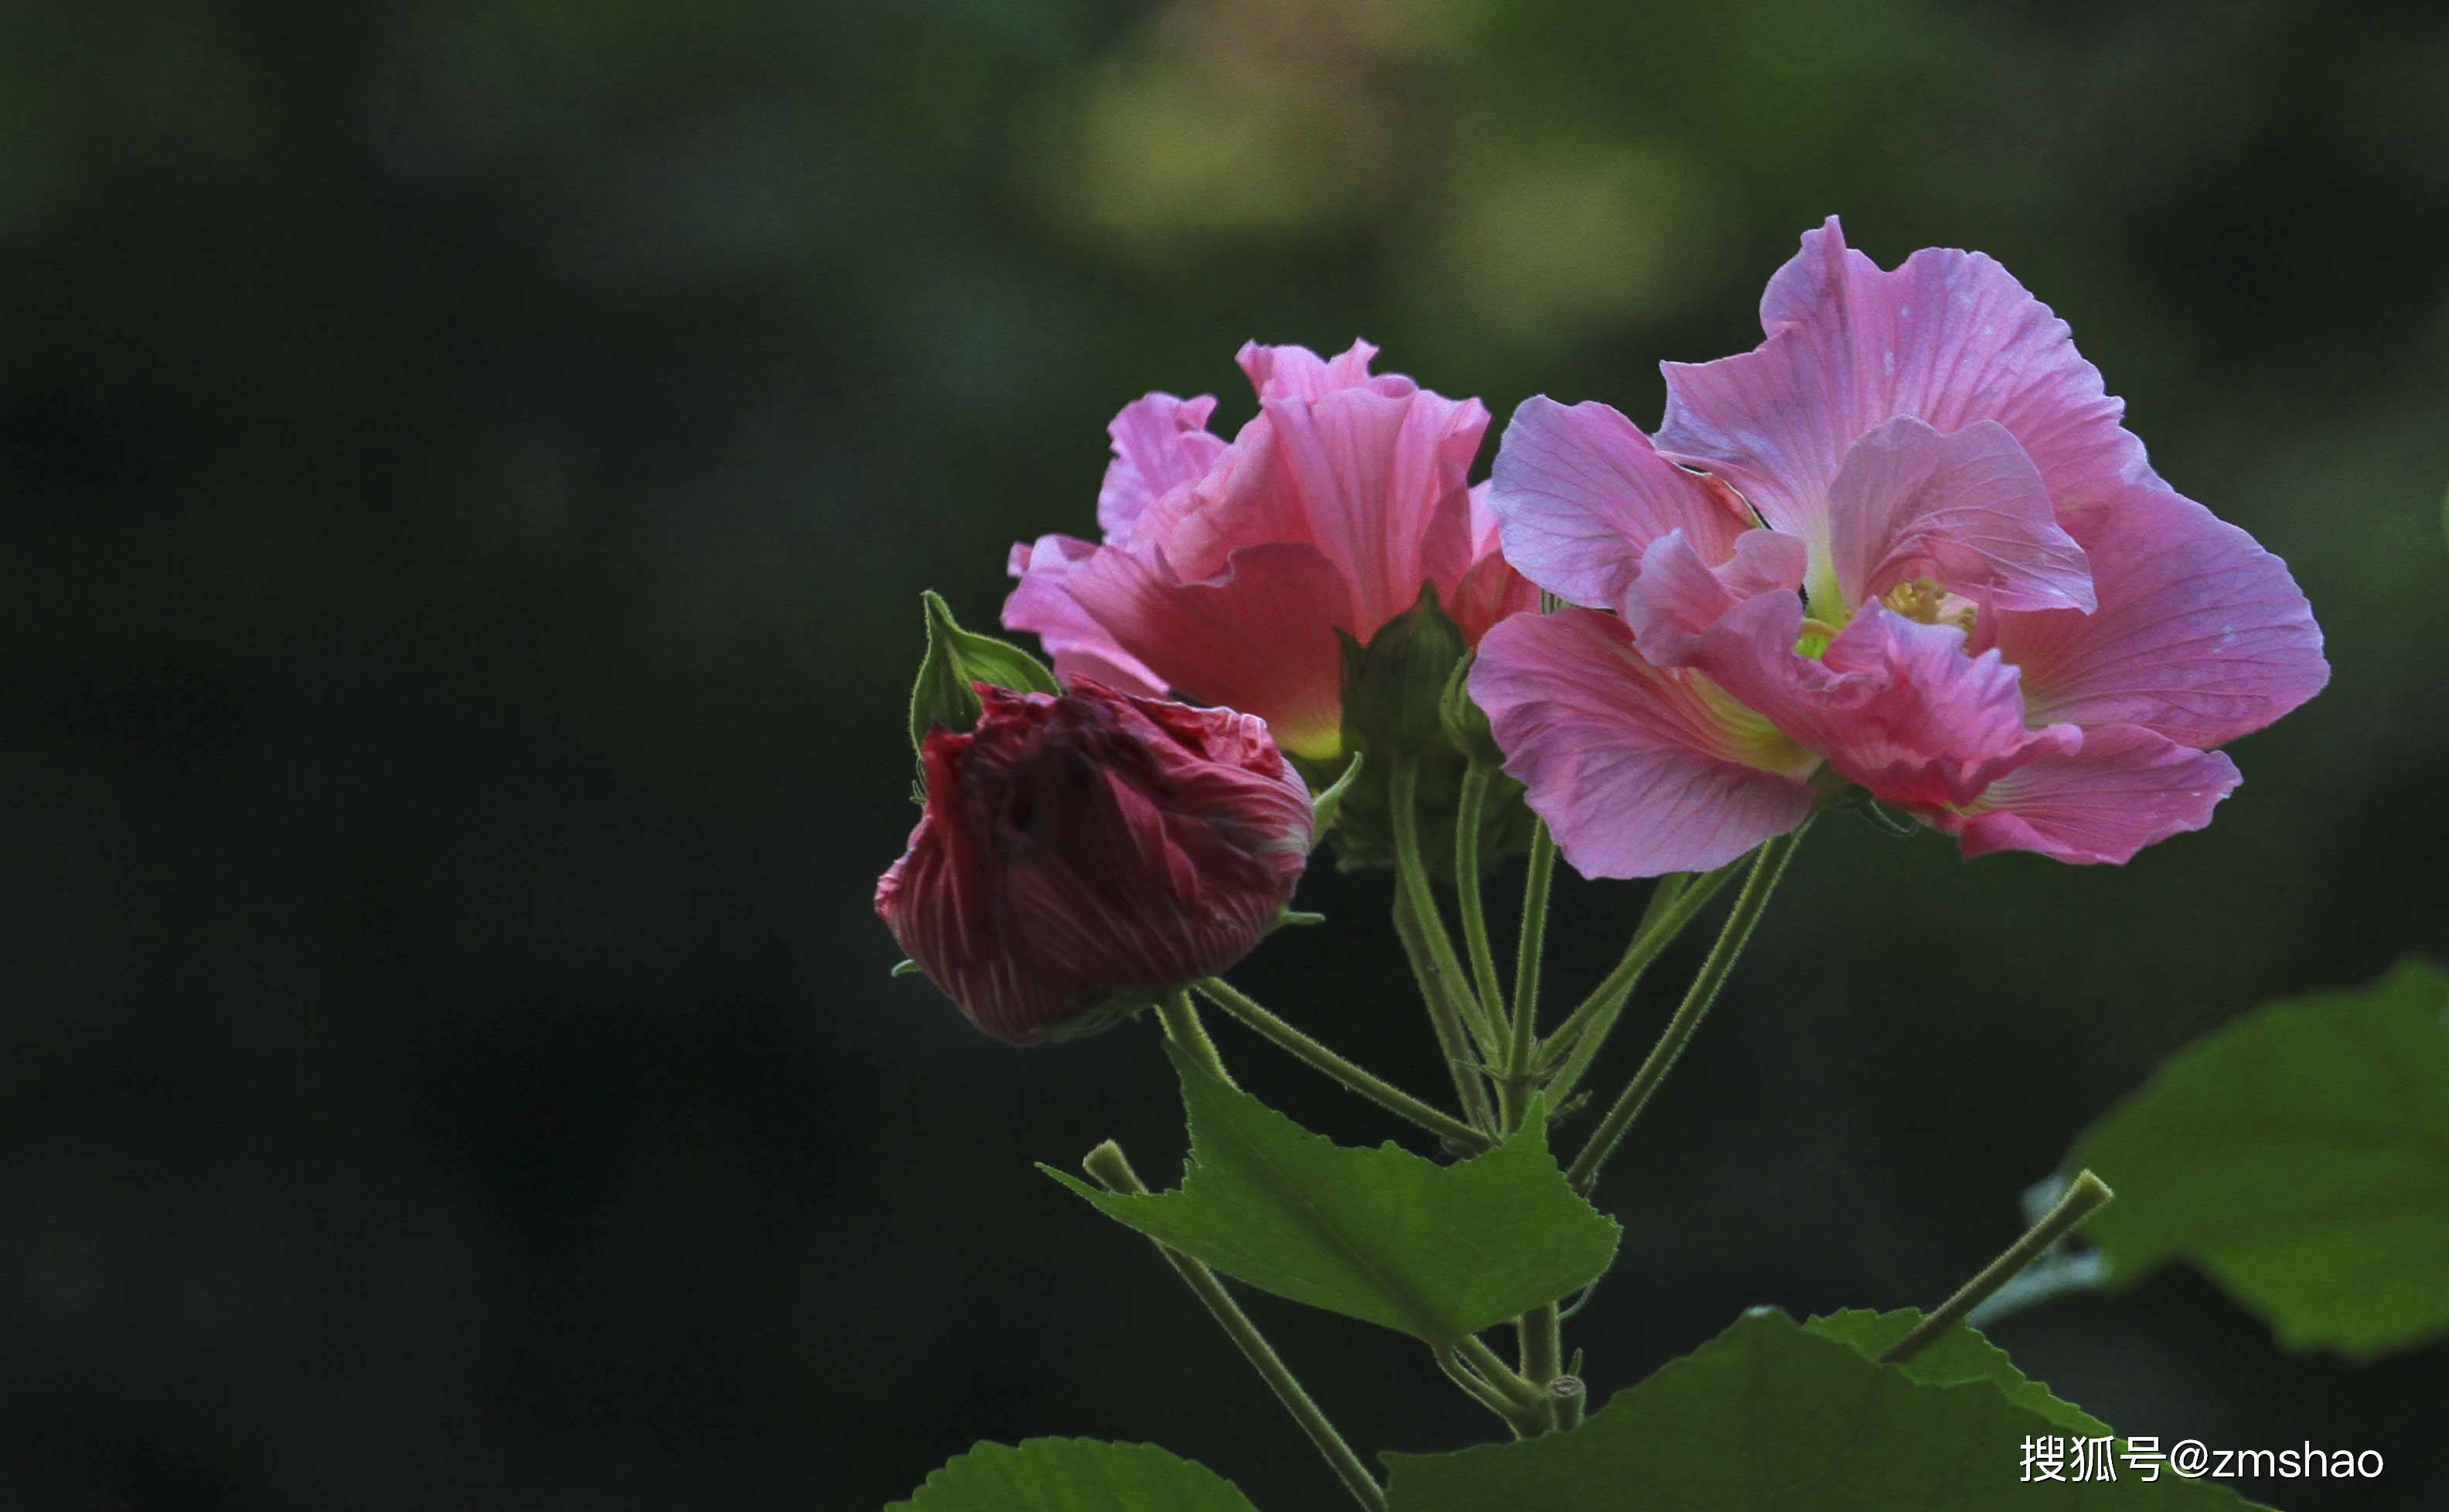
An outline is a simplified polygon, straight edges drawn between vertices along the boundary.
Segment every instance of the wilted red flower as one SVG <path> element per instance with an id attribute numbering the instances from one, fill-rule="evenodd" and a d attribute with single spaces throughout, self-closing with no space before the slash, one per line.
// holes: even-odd
<path id="1" fill-rule="evenodd" d="M 904 855 L 880 880 L 874 905 L 908 956 L 988 1035 L 1020 1045 L 1095 1028 L 1186 982 L 1224 971 L 1249 952 L 1284 909 L 1305 866 L 1316 828 L 1312 798 L 1258 717 L 1120 693 L 1085 682 L 1066 695 L 1026 694 L 978 684 L 985 712 L 970 733 L 938 727 L 923 742 L 926 808 Z"/>

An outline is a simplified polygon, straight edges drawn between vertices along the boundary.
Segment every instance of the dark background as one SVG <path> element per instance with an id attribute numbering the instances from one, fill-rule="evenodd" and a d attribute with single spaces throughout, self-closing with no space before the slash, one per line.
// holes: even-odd
<path id="1" fill-rule="evenodd" d="M 0 1075 L 0 1500 L 20 1508 L 877 1507 L 976 1439 L 1062 1433 L 1161 1442 L 1238 1480 L 1270 1512 L 1337 1504 L 1331 1481 L 1147 1248 L 1030 1171 L 1116 1134 L 1159 1182 L 1178 1169 L 1179 1115 L 1149 1028 L 1028 1054 L 988 1042 L 895 961 L 868 896 L 913 819 L 902 708 L 926 586 L 991 626 L 1011 539 L 1091 526 L 1109 414 L 1147 388 L 1224 394 L 1224 424 L 1250 413 L 1230 356 L 1242 339 L 1383 343 L 1388 366 L 1505 413 L 1533 391 L 1658 414 L 1656 362 L 1747 349 L 1761 283 L 1825 212 L 1884 263 L 1930 242 L 1992 251 L 2072 321 L 2167 476 L 2289 559 L 2327 630 L 2336 680 L 2306 710 L 2234 748 L 2248 781 L 2208 831 L 2094 871 L 1823 824 L 1732 990 L 1603 1190 L 1627 1225 L 1625 1262 L 1573 1329 L 1601 1395 L 1704 1341 L 1745 1307 L 1932 1304 L 2013 1236 L 2016 1193 L 2163 1054 L 2264 998 L 2371 979 L 2403 951 L 2449 951 L 2441 497 L 2449 477 L 2449 12 L 2431 3 L 1618 6 L 1606 0 L 1181 0 L 1181 4 L 490 0 L 434 7 L 85 2 L 0 9 L 0 626 L 9 721 Z M 2022 1314 L 1996 1331 L 2023 1365 L 2126 1430 L 2235 1446 L 2380 1448 L 2380 1486 L 2254 1486 L 2284 1507 L 2449 1507 L 2441 1347 L 2365 1367 L 2278 1354 L 2261 1325 L 2186 1275 Z M 1270 943 L 1240 979 L 1415 1088 L 1438 1080 L 1383 927 L 1384 882 L 1320 872 L 1302 896 L 1335 923 Z M 1259 1298 L 1251 1306 L 1364 1449 L 1452 1447 L 1495 1430 L 1405 1341 Z M 1347 1141 L 1398 1131 L 1234 1030 L 1219 1034 L 1254 1089 Z M 1617 950 L 1641 890 L 1572 883 L 1561 903 L 1552 978 L 1577 992 Z M 1674 971 L 1636 1005 L 1601 1085 L 1624 1076 Z"/>

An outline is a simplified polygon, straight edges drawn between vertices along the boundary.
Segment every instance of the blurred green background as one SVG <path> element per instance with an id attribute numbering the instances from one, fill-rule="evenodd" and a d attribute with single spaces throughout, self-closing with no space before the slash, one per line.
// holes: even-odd
<path id="1" fill-rule="evenodd" d="M 7 498 L 6 993 L 0 1044 L 0 1478 L 24 1508 L 876 1507 L 974 1440 L 1053 1433 L 1156 1441 L 1210 1464 L 1276 1512 L 1337 1496 L 1256 1382 L 1145 1247 L 1030 1171 L 1118 1135 L 1154 1180 L 1176 1169 L 1179 1112 L 1145 1025 L 1062 1050 L 1007 1051 L 892 965 L 868 894 L 912 822 L 902 709 L 926 586 L 990 625 L 1012 539 L 1090 527 L 1110 413 L 1147 388 L 1223 394 L 1226 425 L 1250 413 L 1230 356 L 1241 340 L 1382 343 L 1387 366 L 1505 414 L 1534 391 L 1658 415 L 1656 362 L 1747 349 L 1761 283 L 1826 212 L 1883 263 L 1933 242 L 1991 251 L 2070 320 L 2167 476 L 2287 558 L 2328 630 L 2334 684 L 2301 714 L 2234 748 L 2248 780 L 2211 829 L 2100 871 L 1822 825 L 1732 990 L 1602 1192 L 1628 1225 L 1623 1266 L 1574 1327 L 1602 1395 L 1710 1336 L 1745 1307 L 1931 1304 L 2013 1236 L 2016 1194 L 2167 1051 L 2266 997 L 2370 979 L 2406 950 L 2449 954 L 2442 494 L 2449 482 L 2449 12 L 2435 4 L 1612 5 L 1600 0 L 747 3 L 84 4 L 0 10 L 0 476 Z M 2182 1276 L 2010 1319 L 1996 1335 L 2026 1367 L 2127 1431 L 2228 1445 L 2380 1448 L 2381 1484 L 2248 1487 L 2281 1507 L 2449 1507 L 2443 1349 L 2366 1367 L 2285 1356 L 2205 1283 Z M 1392 965 L 1382 879 L 1319 874 L 1302 896 L 1334 924 L 1270 943 L 1244 984 L 1413 1087 L 1440 1079 Z M 1365 1447 L 1451 1447 L 1494 1428 L 1409 1343 L 1259 1298 L 1252 1308 Z M 1248 1084 L 1321 1130 L 1372 1141 L 1394 1129 L 1230 1028 L 1219 1032 Z M 1577 992 L 1617 951 L 1641 889 L 1572 885 L 1551 978 Z M 1652 994 L 1611 1057 L 1618 1078 L 1663 1007 Z"/>

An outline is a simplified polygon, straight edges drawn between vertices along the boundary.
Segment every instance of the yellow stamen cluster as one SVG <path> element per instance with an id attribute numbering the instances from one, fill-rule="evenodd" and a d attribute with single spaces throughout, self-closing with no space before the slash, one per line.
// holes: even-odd
<path id="1" fill-rule="evenodd" d="M 1973 629 L 1976 611 L 1974 605 L 1951 594 L 1943 584 L 1926 575 L 1898 585 L 1883 595 L 1882 602 L 1894 611 L 1923 624 L 1949 624 L 1968 632 Z"/>

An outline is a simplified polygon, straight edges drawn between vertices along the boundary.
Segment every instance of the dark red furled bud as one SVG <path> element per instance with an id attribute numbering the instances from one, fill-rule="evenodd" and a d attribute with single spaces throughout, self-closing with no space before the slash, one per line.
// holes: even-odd
<path id="1" fill-rule="evenodd" d="M 1068 694 L 1023 693 L 978 684 L 984 715 L 971 732 L 935 727 L 921 747 L 927 804 L 905 854 L 879 881 L 875 907 L 909 957 L 987 1034 L 1019 1045 L 1100 1028 L 1184 983 L 1226 970 L 1250 951 L 1284 910 L 1307 861 L 1315 825 L 1311 796 L 1257 717 L 1124 694 L 1084 681 Z"/>

